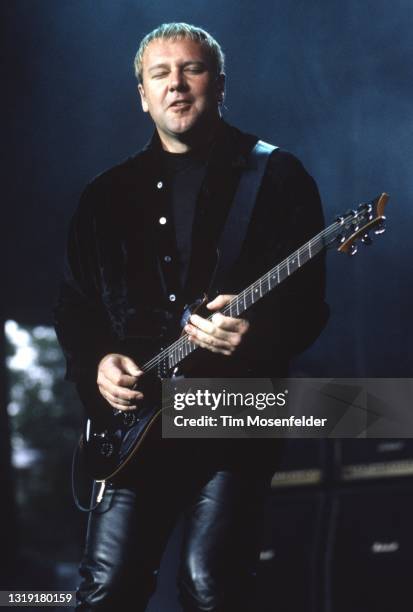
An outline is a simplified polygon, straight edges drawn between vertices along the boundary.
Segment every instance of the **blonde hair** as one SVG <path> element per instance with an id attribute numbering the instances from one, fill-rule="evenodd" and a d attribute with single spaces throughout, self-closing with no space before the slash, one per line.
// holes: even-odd
<path id="1" fill-rule="evenodd" d="M 170 39 L 175 40 L 187 38 L 199 43 L 203 46 L 208 54 L 212 64 L 212 68 L 217 76 L 224 73 L 224 55 L 220 45 L 208 32 L 198 27 L 185 23 L 171 23 L 163 24 L 156 28 L 145 36 L 142 40 L 140 44 L 134 60 L 135 75 L 139 82 L 142 82 L 142 61 L 145 50 L 151 41 L 158 39 Z"/>

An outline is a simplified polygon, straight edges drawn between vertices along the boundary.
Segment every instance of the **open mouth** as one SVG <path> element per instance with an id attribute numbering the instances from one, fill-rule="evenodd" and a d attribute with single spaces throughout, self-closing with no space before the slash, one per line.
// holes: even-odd
<path id="1" fill-rule="evenodd" d="M 176 100 L 176 101 L 170 104 L 169 107 L 170 108 L 175 108 L 177 109 L 190 106 L 191 102 L 190 100 Z"/>

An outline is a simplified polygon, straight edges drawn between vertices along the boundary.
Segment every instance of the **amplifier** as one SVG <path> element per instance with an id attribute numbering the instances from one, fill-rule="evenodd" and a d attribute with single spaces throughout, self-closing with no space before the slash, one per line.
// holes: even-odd
<path id="1" fill-rule="evenodd" d="M 332 501 L 326 550 L 326 612 L 381 612 L 400 611 L 411 609 L 411 593 L 413 558 L 413 484 L 403 485 L 393 483 L 386 486 L 379 486 L 372 484 L 334 492 Z"/>
<path id="2" fill-rule="evenodd" d="M 271 487 L 275 489 L 286 487 L 319 485 L 325 482 L 327 477 L 327 468 L 329 463 L 331 464 L 328 459 L 331 454 L 329 450 L 333 441 L 321 439 L 283 439 L 284 448 L 281 457 L 279 466 L 272 478 Z"/>
<path id="3" fill-rule="evenodd" d="M 348 439 L 335 441 L 335 478 L 340 481 L 350 481 L 407 476 L 413 476 L 413 440 L 405 438 L 399 439 Z"/>
<path id="4" fill-rule="evenodd" d="M 259 567 L 257 574 L 258 599 L 255 609 L 261 612 L 273 612 L 277 610 L 284 612 L 321 612 L 322 592 L 323 544 L 325 540 L 325 494 L 319 490 L 307 491 L 299 490 L 286 493 L 278 492 L 272 495 L 268 502 L 263 528 Z"/>

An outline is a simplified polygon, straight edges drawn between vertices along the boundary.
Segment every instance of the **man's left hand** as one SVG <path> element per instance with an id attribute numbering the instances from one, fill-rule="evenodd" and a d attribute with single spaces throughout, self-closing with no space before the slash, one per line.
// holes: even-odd
<path id="1" fill-rule="evenodd" d="M 221 312 L 216 312 L 213 316 L 211 321 L 194 314 L 190 318 L 190 323 L 185 326 L 184 330 L 195 344 L 216 353 L 227 355 L 232 355 L 241 343 L 249 328 L 249 324 L 248 320 L 224 316 Z M 225 307 L 236 295 L 219 295 L 205 306 L 212 311 L 218 311 Z"/>

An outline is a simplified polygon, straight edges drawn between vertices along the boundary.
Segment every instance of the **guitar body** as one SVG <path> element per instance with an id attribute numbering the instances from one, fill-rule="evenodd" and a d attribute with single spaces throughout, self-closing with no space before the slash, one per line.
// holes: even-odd
<path id="1" fill-rule="evenodd" d="M 84 463 L 90 476 L 97 481 L 109 480 L 115 477 L 133 458 L 147 438 L 153 435 L 160 435 L 160 419 L 161 409 L 160 405 L 138 407 L 136 410 L 126 411 L 114 411 L 105 418 L 91 418 L 87 419 L 82 437 L 79 442 L 79 447 L 82 453 Z"/>
<path id="2" fill-rule="evenodd" d="M 91 477 L 103 483 L 107 480 L 114 478 L 135 456 L 145 443 L 146 439 L 152 436 L 161 436 L 160 417 L 162 409 L 161 379 L 176 376 L 179 366 L 198 347 L 183 331 L 181 337 L 142 366 L 144 373 L 142 390 L 145 398 L 136 410 L 125 411 L 104 409 L 108 406 L 100 406 L 101 410 L 87 419 L 84 431 L 79 443 L 79 449 Z M 233 317 L 237 317 L 280 284 L 324 249 L 334 246 L 340 252 L 354 254 L 357 250 L 355 242 L 359 240 L 367 246 L 372 242 L 369 233 L 380 234 L 384 231 L 384 208 L 388 200 L 388 195 L 383 193 L 371 202 L 360 204 L 356 210 L 346 213 L 325 229 L 278 264 L 233 298 L 227 306 L 221 310 L 222 314 Z M 208 311 L 205 316 L 202 310 L 208 300 L 205 296 L 185 309 L 181 321 L 182 329 L 192 313 L 196 312 L 210 319 L 212 315 Z"/>
<path id="3" fill-rule="evenodd" d="M 140 385 L 145 398 L 136 410 L 121 411 L 113 409 L 108 406 L 98 406 L 99 410 L 95 410 L 86 421 L 83 433 L 79 441 L 79 449 L 82 455 L 82 459 L 90 476 L 97 481 L 109 480 L 115 477 L 134 457 L 151 436 L 161 437 L 161 426 L 162 398 L 161 379 L 159 375 L 145 374 Z M 181 319 L 181 328 L 185 326 L 189 319 L 190 315 L 195 313 L 205 316 L 209 314 L 205 306 L 209 298 L 205 295 L 185 309 Z M 177 374 L 176 367 L 174 371 L 162 372 L 163 379 Z M 186 335 L 182 330 L 181 337 Z"/>

